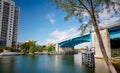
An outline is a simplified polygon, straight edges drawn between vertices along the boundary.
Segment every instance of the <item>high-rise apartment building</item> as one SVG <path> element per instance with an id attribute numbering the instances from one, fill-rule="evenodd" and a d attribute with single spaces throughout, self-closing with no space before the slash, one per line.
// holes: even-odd
<path id="1" fill-rule="evenodd" d="M 17 43 L 17 39 L 18 27 L 18 23 L 19 11 L 19 7 L 16 6 L 14 1 L 12 0 L 0 0 L 0 46 L 10 46 L 14 48 L 16 48 Z"/>

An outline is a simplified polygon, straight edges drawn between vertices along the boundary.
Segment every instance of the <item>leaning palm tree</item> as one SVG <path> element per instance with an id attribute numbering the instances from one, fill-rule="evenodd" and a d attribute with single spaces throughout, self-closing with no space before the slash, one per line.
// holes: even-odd
<path id="1" fill-rule="evenodd" d="M 101 35 L 99 31 L 98 22 L 99 24 L 99 13 L 105 11 L 103 10 L 107 10 L 108 12 L 108 14 L 111 10 L 114 11 L 115 14 L 119 12 L 120 10 L 120 0 L 54 0 L 55 4 L 56 2 L 57 7 L 62 8 L 66 13 L 67 11 L 67 17 L 66 15 L 65 20 L 68 20 L 70 17 L 75 16 L 77 19 L 78 17 L 78 19 L 81 23 L 83 18 L 83 21 L 85 17 L 86 18 L 89 20 L 88 23 L 84 24 L 81 25 L 82 30 L 85 31 L 87 27 L 87 26 L 91 25 L 90 26 L 92 25 L 96 33 L 96 35 L 98 39 L 99 45 L 105 61 L 106 61 L 108 67 L 110 72 L 113 73 L 117 73 L 114 67 L 110 61 L 110 60 L 107 55 L 105 49 Z M 90 15 L 86 17 L 86 16 L 83 15 L 86 13 Z"/>

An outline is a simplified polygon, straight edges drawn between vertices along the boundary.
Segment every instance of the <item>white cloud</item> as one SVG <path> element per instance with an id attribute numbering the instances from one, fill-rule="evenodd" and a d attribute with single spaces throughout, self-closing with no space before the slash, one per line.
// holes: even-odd
<path id="1" fill-rule="evenodd" d="M 51 19 L 53 18 L 49 19 L 50 23 L 53 24 L 55 23 L 55 19 Z"/>
<path id="2" fill-rule="evenodd" d="M 57 29 L 50 34 L 50 35 L 52 38 L 47 39 L 47 43 L 56 43 L 61 41 L 66 40 L 79 35 L 79 31 L 77 29 L 79 28 L 74 27 L 72 28 L 71 28 L 67 30 L 60 31 Z"/>
<path id="3" fill-rule="evenodd" d="M 51 35 L 52 36 L 56 38 L 61 40 L 67 38 L 68 38 L 68 33 L 66 31 L 62 31 L 56 30 L 52 32 Z"/>
<path id="4" fill-rule="evenodd" d="M 47 17 L 47 18 L 51 24 L 54 24 L 56 22 L 55 18 L 55 14 L 51 13 L 52 14 L 48 14 Z"/>
<path id="5" fill-rule="evenodd" d="M 110 18 L 111 15 L 113 15 L 113 11 L 109 13 L 108 14 L 107 10 L 104 10 L 104 12 L 99 13 L 100 19 L 106 19 Z"/>
<path id="6" fill-rule="evenodd" d="M 84 17 L 89 16 L 88 12 L 85 12 L 83 15 Z"/>
<path id="7" fill-rule="evenodd" d="M 107 26 L 107 25 L 116 23 L 119 19 L 120 21 L 120 14 L 115 15 L 115 13 L 112 7 L 110 9 L 112 10 L 108 13 L 109 12 L 105 9 L 103 12 L 99 13 L 100 19 L 100 26 Z M 118 9 L 118 6 L 115 6 L 115 9 Z"/>
<path id="8" fill-rule="evenodd" d="M 110 17 L 112 18 L 102 20 L 100 24 L 100 26 L 104 26 L 111 25 L 117 23 L 118 20 L 120 20 L 120 17 Z"/>
<path id="9" fill-rule="evenodd" d="M 58 43 L 58 40 L 50 38 L 49 40 L 48 38 L 46 44 L 50 43 L 55 44 L 57 41 Z"/>

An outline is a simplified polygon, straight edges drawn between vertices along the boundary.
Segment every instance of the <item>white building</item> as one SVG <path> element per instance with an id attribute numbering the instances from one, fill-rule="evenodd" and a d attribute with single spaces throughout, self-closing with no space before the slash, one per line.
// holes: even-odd
<path id="1" fill-rule="evenodd" d="M 14 48 L 16 48 L 17 43 L 17 39 L 18 27 L 18 23 L 19 9 L 15 4 L 16 3 L 12 0 L 0 0 L 0 46 L 10 46 Z"/>

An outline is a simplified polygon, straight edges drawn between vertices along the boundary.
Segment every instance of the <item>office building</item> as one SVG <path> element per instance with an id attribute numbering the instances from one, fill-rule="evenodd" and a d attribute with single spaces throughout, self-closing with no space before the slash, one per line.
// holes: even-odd
<path id="1" fill-rule="evenodd" d="M 14 1 L 12 0 L 0 0 L 0 46 L 9 46 L 15 48 L 16 48 L 17 42 L 18 28 L 19 13 L 19 7 L 16 6 Z"/>

